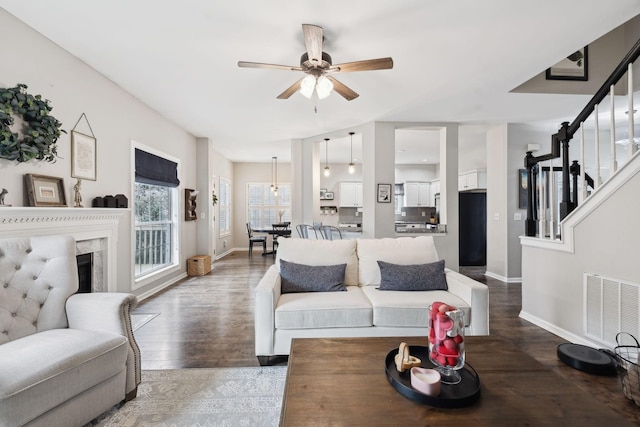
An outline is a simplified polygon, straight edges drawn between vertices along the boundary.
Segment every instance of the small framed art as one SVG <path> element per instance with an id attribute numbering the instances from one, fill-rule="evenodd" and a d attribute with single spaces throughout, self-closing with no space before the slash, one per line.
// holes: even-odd
<path id="1" fill-rule="evenodd" d="M 565 80 L 588 81 L 588 48 L 586 45 L 584 48 L 577 51 L 557 63 L 546 70 L 546 80 Z"/>
<path id="2" fill-rule="evenodd" d="M 97 161 L 96 142 L 95 138 L 72 130 L 71 135 L 71 154 L 72 166 L 71 175 L 73 178 L 77 178 L 96 181 L 96 165 Z"/>
<path id="3" fill-rule="evenodd" d="M 391 184 L 378 184 L 377 199 L 378 203 L 391 203 Z"/>
<path id="4" fill-rule="evenodd" d="M 67 207 L 66 201 L 63 178 L 32 174 L 25 174 L 25 182 L 27 191 L 29 206 L 40 207 L 46 206 L 50 207 L 56 206 Z"/>

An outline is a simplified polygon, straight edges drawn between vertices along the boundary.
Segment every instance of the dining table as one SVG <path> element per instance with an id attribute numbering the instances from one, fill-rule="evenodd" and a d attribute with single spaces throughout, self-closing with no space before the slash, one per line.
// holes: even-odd
<path id="1" fill-rule="evenodd" d="M 267 227 L 259 228 L 254 228 L 252 232 L 259 233 L 264 233 L 268 234 L 272 236 L 272 250 L 270 251 L 263 252 L 262 256 L 271 255 L 276 253 L 274 240 L 277 240 L 277 237 L 290 237 L 292 231 L 289 226 L 290 224 L 279 223 L 275 224 L 272 224 L 271 228 Z"/>

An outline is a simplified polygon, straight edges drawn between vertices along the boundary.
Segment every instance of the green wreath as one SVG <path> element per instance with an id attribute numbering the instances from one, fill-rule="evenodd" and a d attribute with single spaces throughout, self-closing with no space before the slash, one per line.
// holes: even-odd
<path id="1" fill-rule="evenodd" d="M 56 143 L 61 134 L 66 132 L 60 128 L 62 123 L 48 113 L 52 110 L 48 100 L 42 100 L 41 94 L 33 96 L 26 93 L 27 85 L 19 84 L 13 88 L 0 88 L 0 158 L 22 162 L 26 162 L 33 159 L 54 162 L 58 156 Z M 10 126 L 14 124 L 14 116 L 19 116 L 24 122 L 20 134 L 11 132 Z"/>

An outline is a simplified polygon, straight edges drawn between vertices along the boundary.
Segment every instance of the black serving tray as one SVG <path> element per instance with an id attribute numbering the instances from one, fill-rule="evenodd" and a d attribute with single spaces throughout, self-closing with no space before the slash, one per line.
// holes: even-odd
<path id="1" fill-rule="evenodd" d="M 414 389 L 411 385 L 410 369 L 406 370 L 402 373 L 396 370 L 395 355 L 399 353 L 397 348 L 386 355 L 386 362 L 385 369 L 387 378 L 391 385 L 401 394 L 405 397 L 419 403 L 431 406 L 443 408 L 456 408 L 468 406 L 472 404 L 478 400 L 480 396 L 480 379 L 475 369 L 466 363 L 464 367 L 457 372 L 461 375 L 461 382 L 454 385 L 441 383 L 441 391 L 439 396 L 430 396 L 422 393 Z M 428 358 L 429 351 L 428 347 L 420 346 L 410 346 L 410 351 L 411 355 L 421 359 L 421 367 L 433 369 L 435 366 Z"/>

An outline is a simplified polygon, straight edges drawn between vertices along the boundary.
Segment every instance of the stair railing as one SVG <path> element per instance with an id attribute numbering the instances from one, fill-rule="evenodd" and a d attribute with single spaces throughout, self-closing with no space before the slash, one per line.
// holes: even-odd
<path id="1" fill-rule="evenodd" d="M 596 192 L 603 181 L 600 160 L 600 124 L 599 109 L 605 100 L 609 101 L 610 113 L 609 117 L 610 129 L 610 176 L 614 174 L 618 168 L 617 147 L 622 141 L 616 140 L 615 87 L 626 75 L 627 119 L 628 136 L 626 140 L 628 160 L 636 153 L 639 139 L 635 137 L 634 126 L 634 99 L 633 64 L 640 55 L 640 40 L 638 40 L 587 104 L 572 122 L 563 122 L 557 133 L 551 136 L 551 153 L 534 157 L 531 151 L 526 153 L 524 161 L 528 176 L 527 181 L 527 217 L 525 223 L 525 235 L 556 240 L 559 236 L 559 223 L 589 196 L 589 186 Z M 594 124 L 594 137 L 593 146 L 595 163 L 593 179 L 585 170 L 585 143 L 585 121 L 593 115 Z M 579 132 L 580 139 L 579 151 L 580 161 L 574 160 L 570 162 L 569 141 Z M 561 157 L 561 166 L 556 166 L 554 160 Z M 538 166 L 543 162 L 549 162 L 549 166 L 543 167 Z M 557 193 L 561 193 L 561 201 L 556 201 Z M 556 172 L 562 172 L 559 180 Z"/>

